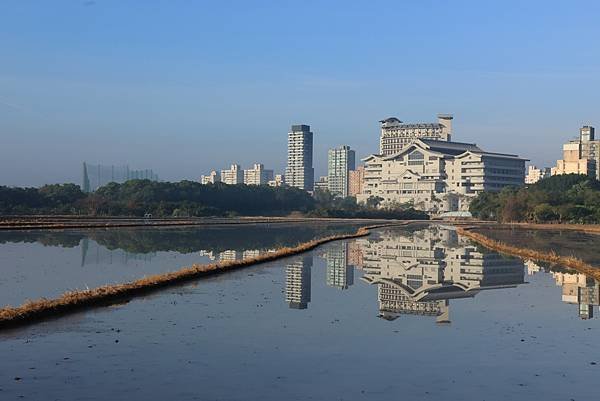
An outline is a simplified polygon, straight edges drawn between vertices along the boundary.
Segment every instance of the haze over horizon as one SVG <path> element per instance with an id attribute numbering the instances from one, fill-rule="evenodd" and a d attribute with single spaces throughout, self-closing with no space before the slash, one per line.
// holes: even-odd
<path id="1" fill-rule="evenodd" d="M 60 182 L 81 182 L 81 162 L 128 165 L 136 169 L 152 169 L 164 180 L 197 179 L 201 174 L 239 162 L 244 168 L 258 161 L 280 173 L 285 169 L 287 132 L 292 124 L 307 123 L 314 133 L 315 176 L 325 175 L 327 149 L 347 143 L 362 157 L 378 151 L 379 119 L 395 116 L 406 122 L 435 122 L 437 112 L 454 114 L 454 141 L 474 142 L 487 151 L 516 153 L 537 165 L 552 166 L 561 155 L 561 144 L 577 135 L 581 124 L 600 126 L 600 110 L 598 106 L 600 54 L 594 50 L 600 33 L 598 2 L 584 1 L 565 3 L 507 1 L 495 4 L 460 0 L 448 6 L 436 1 L 387 2 L 201 2 L 96 1 L 5 1 L 0 16 L 2 56 L 0 74 L 0 185 L 31 186 Z"/>

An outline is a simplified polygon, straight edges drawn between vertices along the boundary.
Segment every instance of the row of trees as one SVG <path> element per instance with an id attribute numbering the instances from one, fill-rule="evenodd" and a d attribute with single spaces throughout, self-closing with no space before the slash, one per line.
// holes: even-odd
<path id="1" fill-rule="evenodd" d="M 470 204 L 470 210 L 474 217 L 489 220 L 496 220 L 502 222 L 525 222 L 546 223 L 550 222 L 563 223 L 600 223 L 600 182 L 585 175 L 569 174 L 552 176 L 542 180 L 535 184 L 520 188 L 507 188 L 498 193 L 486 192 L 482 193 Z"/>
<path id="2" fill-rule="evenodd" d="M 130 180 L 124 183 L 110 183 L 89 194 L 85 193 L 75 184 L 48 185 L 38 188 L 22 188 L 0 187 L 0 215 L 29 214 L 74 214 L 100 216 L 143 216 L 148 213 L 156 217 L 179 217 L 245 215 L 287 215 L 294 212 L 315 216 L 330 217 L 397 218 L 425 219 L 427 215 L 405 206 L 389 209 L 378 209 L 376 200 L 364 205 L 357 205 L 354 198 L 338 199 L 327 193 L 317 193 L 314 198 L 299 188 L 238 185 L 229 185 L 221 183 L 205 185 L 192 181 L 170 182 L 159 182 L 147 180 Z"/>
<path id="3" fill-rule="evenodd" d="M 335 197 L 327 190 L 318 189 L 315 193 L 315 198 L 316 204 L 314 210 L 309 213 L 313 216 L 349 218 L 369 218 L 392 219 L 401 219 L 424 220 L 429 218 L 427 213 L 414 209 L 413 204 L 400 204 L 390 205 L 384 208 L 379 207 L 383 199 L 379 197 L 373 196 L 366 200 L 366 204 L 358 204 L 355 197 L 350 196 L 345 198 Z"/>
<path id="4" fill-rule="evenodd" d="M 204 185 L 191 181 L 171 182 L 158 182 L 147 180 L 130 180 L 124 183 L 110 183 L 89 194 L 83 192 L 76 184 L 48 185 L 38 188 L 22 188 L 0 187 L 0 214 L 80 214 L 102 216 L 144 216 L 147 212 L 156 217 L 219 216 L 231 214 L 249 215 L 268 214 L 275 215 L 286 214 L 293 211 L 306 212 L 314 208 L 314 199 L 306 192 L 295 188 L 285 187 L 274 188 L 263 186 L 229 185 L 224 184 Z"/>

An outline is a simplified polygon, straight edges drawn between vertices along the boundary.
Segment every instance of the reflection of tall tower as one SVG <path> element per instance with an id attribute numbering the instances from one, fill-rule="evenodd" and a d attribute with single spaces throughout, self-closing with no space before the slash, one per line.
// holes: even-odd
<path id="1" fill-rule="evenodd" d="M 327 277 L 326 281 L 328 286 L 329 286 L 341 289 L 346 289 L 354 283 L 354 271 L 352 266 L 348 265 L 348 242 L 335 242 L 326 250 L 327 273 Z"/>
<path id="2" fill-rule="evenodd" d="M 89 241 L 88 237 L 84 237 L 81 242 L 81 267 L 85 266 L 86 258 L 89 246 Z"/>
<path id="3" fill-rule="evenodd" d="M 286 266 L 286 292 L 285 299 L 288 303 L 290 308 L 297 309 L 306 309 L 311 297 L 311 269 L 313 262 L 312 255 L 298 259 L 296 262 L 291 263 Z"/>

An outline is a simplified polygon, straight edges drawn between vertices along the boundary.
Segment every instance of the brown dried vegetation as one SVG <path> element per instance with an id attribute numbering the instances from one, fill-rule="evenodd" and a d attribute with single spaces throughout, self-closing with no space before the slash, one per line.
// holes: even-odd
<path id="1" fill-rule="evenodd" d="M 562 256 L 554 252 L 542 252 L 531 249 L 518 247 L 507 244 L 503 242 L 492 239 L 482 234 L 471 231 L 479 227 L 457 227 L 457 232 L 462 235 L 488 248 L 504 253 L 509 254 L 523 258 L 548 262 L 573 269 L 597 280 L 600 280 L 600 269 L 593 266 L 573 256 Z M 541 227 L 532 227 L 533 225 L 525 225 L 529 228 L 541 229 Z"/>

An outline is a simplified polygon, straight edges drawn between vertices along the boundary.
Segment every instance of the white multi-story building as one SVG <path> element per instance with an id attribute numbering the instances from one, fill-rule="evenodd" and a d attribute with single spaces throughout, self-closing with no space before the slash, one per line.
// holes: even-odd
<path id="1" fill-rule="evenodd" d="M 279 187 L 285 185 L 285 176 L 282 174 L 276 174 L 273 179 L 268 182 L 268 185 L 272 187 Z"/>
<path id="2" fill-rule="evenodd" d="M 314 190 L 315 192 L 319 190 L 322 191 L 329 190 L 328 177 L 329 176 L 321 176 L 314 184 Z"/>
<path id="3" fill-rule="evenodd" d="M 550 176 L 551 174 L 551 168 L 538 168 L 533 165 L 529 165 L 527 171 L 525 178 L 525 184 L 534 184 L 541 180 Z"/>
<path id="4" fill-rule="evenodd" d="M 287 166 L 285 174 L 286 184 L 290 186 L 295 187 L 309 191 L 313 191 L 314 179 L 313 156 L 313 134 L 310 130 L 310 126 L 306 125 L 292 125 L 291 130 L 288 134 L 288 153 Z"/>
<path id="5" fill-rule="evenodd" d="M 381 120 L 380 154 L 384 156 L 392 155 L 397 153 L 417 139 L 426 139 L 444 141 L 450 141 L 452 133 L 452 124 L 453 116 L 448 114 L 438 114 L 438 123 L 417 123 L 405 124 L 397 118 L 393 117 Z"/>
<path id="6" fill-rule="evenodd" d="M 234 164 L 227 170 L 221 170 L 221 181 L 226 184 L 232 185 L 239 184 L 244 184 L 244 172 L 238 164 Z"/>
<path id="7" fill-rule="evenodd" d="M 453 211 L 467 211 L 471 200 L 483 191 L 498 191 L 509 186 L 519 186 L 524 184 L 525 168 L 525 160 L 516 155 L 486 152 L 473 144 L 423 139 L 417 139 L 400 152 L 389 156 L 373 155 L 363 159 L 365 166 L 364 184 L 361 193 L 357 195 L 357 201 L 363 203 L 373 197 L 377 198 L 380 207 L 392 207 L 398 204 L 412 203 L 416 209 L 437 213 Z"/>
<path id="8" fill-rule="evenodd" d="M 335 196 L 346 197 L 349 195 L 349 172 L 355 169 L 355 152 L 348 146 L 344 145 L 337 148 L 329 149 L 328 154 L 328 188 L 330 193 Z"/>
<path id="9" fill-rule="evenodd" d="M 207 175 L 202 175 L 201 178 L 200 182 L 204 185 L 209 184 L 214 184 L 221 181 L 220 175 L 214 170 L 213 170 Z"/>
<path id="10" fill-rule="evenodd" d="M 273 180 L 273 170 L 269 170 L 265 169 L 263 164 L 254 164 L 252 168 L 243 171 L 244 179 L 244 183 L 247 185 L 268 185 L 269 181 Z"/>

